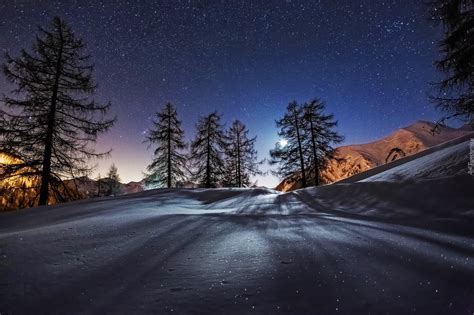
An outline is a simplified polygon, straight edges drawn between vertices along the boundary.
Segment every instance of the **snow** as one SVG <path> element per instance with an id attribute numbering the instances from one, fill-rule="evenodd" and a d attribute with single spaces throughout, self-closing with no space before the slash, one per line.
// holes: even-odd
<path id="1" fill-rule="evenodd" d="M 281 193 L 266 188 L 244 189 L 199 189 L 155 190 L 111 198 L 102 198 L 0 214 L 0 313 L 220 313 L 237 314 L 249 313 L 336 314 L 378 313 L 469 314 L 474 313 L 474 179 L 461 169 L 467 156 L 466 141 L 458 141 L 403 162 L 357 181 Z"/>
<path id="2" fill-rule="evenodd" d="M 387 171 L 396 167 L 403 166 L 397 169 L 410 168 L 410 171 L 415 171 L 412 174 L 405 172 L 405 176 L 398 172 L 399 178 L 392 178 L 395 180 L 399 180 L 411 178 L 415 179 L 426 178 L 433 178 L 466 173 L 469 156 L 469 141 L 474 138 L 474 134 L 471 133 L 432 147 L 417 153 L 371 169 L 362 173 L 357 174 L 337 182 L 338 184 L 343 183 L 351 183 L 358 182 L 373 176 L 378 177 L 388 175 Z M 426 164 L 428 173 L 424 174 L 417 171 L 416 168 L 423 165 L 421 164 Z M 439 163 L 449 163 L 445 166 Z M 424 156 L 429 156 L 425 158 L 420 161 Z M 412 163 L 410 161 L 418 161 Z M 432 176 L 426 176 L 430 174 Z"/>
<path id="3" fill-rule="evenodd" d="M 424 156 L 409 162 L 372 176 L 361 181 L 398 181 L 410 178 L 435 178 L 454 175 L 466 174 L 469 157 L 469 141 L 466 141 L 459 144 L 433 152 L 431 155 Z"/>

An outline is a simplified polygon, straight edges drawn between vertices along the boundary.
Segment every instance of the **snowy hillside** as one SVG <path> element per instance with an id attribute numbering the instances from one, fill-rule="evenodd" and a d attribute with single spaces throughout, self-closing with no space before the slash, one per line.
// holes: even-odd
<path id="1" fill-rule="evenodd" d="M 422 155 L 399 160 L 396 167 L 378 169 L 368 177 L 343 183 L 282 193 L 268 189 L 192 189 L 148 191 L 116 197 L 99 198 L 0 215 L 0 313 L 35 313 L 39 310 L 54 313 L 188 313 L 239 314 L 251 313 L 326 314 L 405 314 L 414 312 L 424 314 L 470 314 L 474 312 L 474 178 L 467 174 L 467 137 L 435 148 Z"/>
<path id="2" fill-rule="evenodd" d="M 467 173 L 467 167 L 469 160 L 469 145 L 470 141 L 468 140 L 444 149 L 436 150 L 432 154 L 426 155 L 392 168 L 383 172 L 376 174 L 365 179 L 362 181 L 398 181 L 403 179 L 418 178 L 416 179 L 437 178 L 454 175 L 462 175 Z"/>

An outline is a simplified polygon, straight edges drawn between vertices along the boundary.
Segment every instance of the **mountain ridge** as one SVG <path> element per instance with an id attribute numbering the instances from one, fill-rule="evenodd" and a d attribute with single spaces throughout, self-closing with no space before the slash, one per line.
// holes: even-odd
<path id="1" fill-rule="evenodd" d="M 446 126 L 441 126 L 435 134 L 432 133 L 435 124 L 427 121 L 419 120 L 414 123 L 396 130 L 381 139 L 362 144 L 345 145 L 337 148 L 335 158 L 329 161 L 326 166 L 321 172 L 321 181 L 326 184 L 335 182 L 363 172 L 378 166 L 394 161 L 402 157 L 411 155 L 448 141 L 474 132 L 471 126 L 465 125 L 459 128 L 454 128 Z M 281 191 L 289 191 L 301 188 L 301 184 L 298 173 L 284 179 L 275 189 Z"/>

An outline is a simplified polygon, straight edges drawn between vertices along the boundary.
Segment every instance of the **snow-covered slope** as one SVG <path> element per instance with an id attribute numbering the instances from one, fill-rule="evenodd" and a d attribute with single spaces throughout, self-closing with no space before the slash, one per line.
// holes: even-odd
<path id="1" fill-rule="evenodd" d="M 469 146 L 471 135 L 467 135 L 419 153 L 357 175 L 335 184 L 298 190 L 278 195 L 258 197 L 248 204 L 240 202 L 235 205 L 239 214 L 310 214 L 337 211 L 349 214 L 355 214 L 378 218 L 396 218 L 400 219 L 415 218 L 443 220 L 447 219 L 474 220 L 474 177 L 468 174 Z M 268 200 L 273 197 L 273 202 Z"/>
<path id="2" fill-rule="evenodd" d="M 464 141 L 464 142 L 434 152 L 428 155 L 422 156 L 416 159 L 392 168 L 383 172 L 373 175 L 361 181 L 399 181 L 414 178 L 418 179 L 433 178 L 438 178 L 448 176 L 466 174 L 469 158 L 469 141 Z"/>
<path id="3" fill-rule="evenodd" d="M 382 169 L 361 180 L 283 193 L 267 189 L 189 189 L 148 191 L 116 197 L 100 198 L 0 214 L 0 313 L 113 313 L 244 314 L 248 313 L 323 314 L 472 314 L 474 310 L 474 218 L 473 177 L 462 172 L 467 140 L 442 145 L 425 154 L 396 161 L 399 166 Z"/>

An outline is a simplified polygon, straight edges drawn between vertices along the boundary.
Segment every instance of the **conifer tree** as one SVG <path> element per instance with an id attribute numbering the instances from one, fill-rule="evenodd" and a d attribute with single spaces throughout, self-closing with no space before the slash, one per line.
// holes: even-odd
<path id="1" fill-rule="evenodd" d="M 107 194 L 108 196 L 113 195 L 115 196 L 120 193 L 120 178 L 118 174 L 118 169 L 115 164 L 112 164 L 109 169 L 107 175 Z"/>
<path id="2" fill-rule="evenodd" d="M 307 182 L 305 160 L 305 156 L 309 149 L 304 147 L 304 142 L 302 109 L 295 100 L 287 105 L 287 110 L 285 114 L 280 120 L 276 121 L 276 125 L 279 129 L 278 134 L 280 138 L 286 141 L 286 145 L 282 145 L 280 141 L 276 144 L 275 148 L 270 151 L 271 158 L 270 162 L 271 166 L 278 163 L 279 167 L 276 174 L 281 177 L 285 177 L 299 173 L 301 176 L 302 187 L 307 187 Z"/>
<path id="3" fill-rule="evenodd" d="M 303 145 L 310 148 L 308 157 L 308 167 L 311 171 L 315 186 L 319 185 L 319 180 L 320 170 L 328 159 L 333 157 L 334 151 L 333 144 L 337 144 L 342 142 L 345 139 L 334 130 L 337 125 L 337 121 L 334 120 L 334 114 L 324 114 L 325 106 L 324 102 L 316 99 L 303 105 L 303 126 L 305 137 L 304 144 Z"/>
<path id="4" fill-rule="evenodd" d="M 439 44 L 442 57 L 436 63 L 437 68 L 445 74 L 445 78 L 438 84 L 439 90 L 438 96 L 430 97 L 437 107 L 447 115 L 439 122 L 443 124 L 445 120 L 455 117 L 469 122 L 474 123 L 474 2 L 471 0 L 437 0 L 431 2 L 432 6 L 432 16 L 433 20 L 443 25 L 444 29 L 444 37 Z"/>
<path id="5" fill-rule="evenodd" d="M 96 178 L 97 190 L 97 197 L 101 197 L 102 191 L 102 185 L 103 187 L 102 182 L 103 180 L 101 175 L 100 172 Z"/>
<path id="6" fill-rule="evenodd" d="M 197 136 L 191 144 L 191 154 L 193 173 L 193 179 L 199 183 L 202 186 L 207 188 L 216 187 L 221 184 L 223 178 L 224 170 L 223 150 L 225 145 L 223 128 L 220 122 L 220 117 L 216 112 L 214 112 L 209 115 L 200 119 L 196 127 L 197 129 Z"/>
<path id="7" fill-rule="evenodd" d="M 171 188 L 176 187 L 179 182 L 185 180 L 186 161 L 186 157 L 182 152 L 186 147 L 184 140 L 184 132 L 181 126 L 181 122 L 178 118 L 176 110 L 172 104 L 168 103 L 162 111 L 156 114 L 156 120 L 153 121 L 153 128 L 150 132 L 145 141 L 152 145 L 157 145 L 152 163 L 147 167 L 148 173 L 145 179 L 146 184 L 154 186 Z"/>
<path id="8" fill-rule="evenodd" d="M 0 109 L 0 147 L 6 151 L 19 157 L 21 163 L 6 166 L 1 176 L 6 177 L 24 169 L 23 176 L 41 176 L 41 183 L 39 189 L 39 205 L 47 204 L 52 191 L 56 196 L 61 195 L 59 187 L 64 178 L 73 178 L 86 175 L 90 172 L 89 159 L 100 157 L 107 153 L 96 153 L 89 145 L 95 142 L 99 134 L 106 132 L 113 125 L 115 120 L 106 117 L 111 104 L 98 104 L 91 97 L 96 89 L 92 76 L 93 66 L 90 61 L 90 56 L 85 51 L 85 44 L 81 39 L 77 38 L 69 26 L 61 18 L 55 17 L 48 29 L 40 29 L 31 53 L 23 50 L 18 58 L 14 58 L 7 54 L 3 70 L 8 80 L 16 86 L 12 97 L 4 97 L 5 110 Z"/>
<path id="9" fill-rule="evenodd" d="M 263 164 L 263 161 L 257 161 L 257 152 L 254 147 L 256 139 L 256 137 L 250 138 L 248 136 L 248 130 L 244 124 L 238 120 L 235 120 L 229 129 L 226 134 L 226 155 L 225 168 L 226 172 L 225 177 L 225 185 L 233 187 L 241 187 L 250 185 L 250 176 L 254 176 L 262 173 L 257 166 Z"/>

